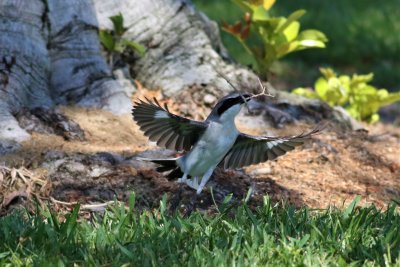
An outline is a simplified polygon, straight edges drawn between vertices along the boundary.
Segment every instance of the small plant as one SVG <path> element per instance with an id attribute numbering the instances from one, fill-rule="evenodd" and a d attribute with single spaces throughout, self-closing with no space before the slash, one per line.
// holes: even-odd
<path id="1" fill-rule="evenodd" d="M 118 14 L 109 18 L 113 24 L 113 30 L 100 30 L 99 36 L 101 43 L 108 53 L 108 60 L 112 68 L 114 64 L 126 50 L 128 48 L 130 48 L 137 52 L 141 56 L 143 56 L 146 50 L 144 46 L 143 46 L 138 43 L 122 38 L 127 29 L 123 25 L 124 23 L 122 14 Z"/>
<path id="2" fill-rule="evenodd" d="M 385 89 L 379 89 L 367 83 L 373 80 L 373 74 L 361 75 L 353 74 L 352 77 L 345 75 L 338 76 L 331 68 L 319 68 L 323 76 L 316 81 L 314 87 L 316 91 L 306 88 L 298 88 L 293 90 L 293 93 L 307 97 L 320 99 L 332 106 L 343 106 L 349 113 L 353 117 L 358 120 L 373 123 L 379 121 L 379 114 L 377 113 L 380 108 L 400 100 L 400 92 L 394 93 L 390 93 Z"/>
<path id="3" fill-rule="evenodd" d="M 302 17 L 306 12 L 305 10 L 297 10 L 287 17 L 274 17 L 269 14 L 269 11 L 275 2 L 275 0 L 255 0 L 251 1 L 241 0 L 232 0 L 237 4 L 246 12 L 244 16 L 244 22 L 238 21 L 233 25 L 225 25 L 222 29 L 234 36 L 243 46 L 246 50 L 255 60 L 257 69 L 260 74 L 265 77 L 273 63 L 278 59 L 290 53 L 301 50 L 311 48 L 325 48 L 325 44 L 327 40 L 326 36 L 320 31 L 311 29 L 300 32 L 300 22 L 297 20 Z M 261 46 L 250 46 L 249 37 L 253 32 L 257 39 L 262 45 Z"/>

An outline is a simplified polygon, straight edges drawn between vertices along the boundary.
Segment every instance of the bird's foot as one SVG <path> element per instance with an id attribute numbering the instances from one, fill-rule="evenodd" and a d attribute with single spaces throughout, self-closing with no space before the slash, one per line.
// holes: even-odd
<path id="1" fill-rule="evenodd" d="M 192 177 L 194 178 L 188 179 L 186 180 L 186 184 L 191 188 L 197 191 L 199 187 L 199 182 L 197 177 Z"/>

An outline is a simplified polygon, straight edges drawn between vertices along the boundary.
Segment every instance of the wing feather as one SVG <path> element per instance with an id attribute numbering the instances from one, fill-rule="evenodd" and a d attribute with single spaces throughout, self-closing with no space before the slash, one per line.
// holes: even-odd
<path id="1" fill-rule="evenodd" d="M 263 162 L 268 160 L 272 160 L 287 153 L 287 152 L 292 150 L 297 146 L 303 144 L 305 140 L 309 139 L 314 135 L 319 133 L 328 126 L 326 123 L 322 123 L 316 126 L 312 131 L 295 136 L 278 137 L 258 136 L 253 136 L 245 134 L 240 134 L 230 151 L 227 154 L 223 160 L 223 164 L 225 168 L 235 168 Z"/>
<path id="2" fill-rule="evenodd" d="M 155 141 L 159 145 L 171 149 L 182 150 L 189 151 L 194 144 L 196 143 L 207 127 L 207 123 L 192 120 L 173 114 L 169 111 L 168 107 L 165 103 L 162 107 L 156 98 L 152 101 L 146 98 L 146 101 L 140 100 L 134 103 L 132 111 L 133 118 L 137 123 L 146 136 L 148 136 L 151 141 Z"/>

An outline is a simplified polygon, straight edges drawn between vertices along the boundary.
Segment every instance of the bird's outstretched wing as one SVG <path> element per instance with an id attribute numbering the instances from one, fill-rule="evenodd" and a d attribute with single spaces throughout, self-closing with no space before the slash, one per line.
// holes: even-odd
<path id="1" fill-rule="evenodd" d="M 320 132 L 327 126 L 322 123 L 310 132 L 301 134 L 296 136 L 279 137 L 253 136 L 241 133 L 234 144 L 221 163 L 222 163 L 225 169 L 232 168 L 237 168 L 271 160 L 283 155 L 287 152 L 302 144 L 305 140 L 310 138 L 311 136 Z"/>
<path id="2" fill-rule="evenodd" d="M 137 123 L 146 136 L 148 136 L 151 141 L 157 142 L 157 145 L 170 149 L 174 149 L 178 151 L 182 150 L 189 151 L 206 129 L 207 127 L 207 123 L 187 119 L 170 113 L 166 104 L 162 107 L 156 99 L 152 102 L 146 98 L 147 102 L 141 100 L 134 103 L 132 111 L 133 118 Z"/>

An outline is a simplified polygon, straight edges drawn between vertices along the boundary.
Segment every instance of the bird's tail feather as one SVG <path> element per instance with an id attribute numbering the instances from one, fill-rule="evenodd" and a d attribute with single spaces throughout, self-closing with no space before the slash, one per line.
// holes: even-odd
<path id="1" fill-rule="evenodd" d="M 160 159 L 140 158 L 136 158 L 143 161 L 149 161 L 159 165 L 161 165 L 155 169 L 158 172 L 165 172 L 170 171 L 170 173 L 165 177 L 169 180 L 177 179 L 182 177 L 183 173 L 180 168 L 177 164 L 177 162 L 176 162 L 178 158 Z"/>

